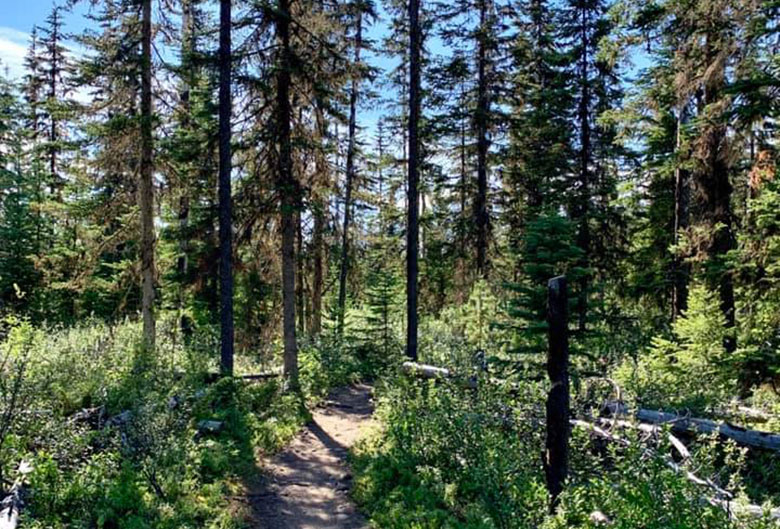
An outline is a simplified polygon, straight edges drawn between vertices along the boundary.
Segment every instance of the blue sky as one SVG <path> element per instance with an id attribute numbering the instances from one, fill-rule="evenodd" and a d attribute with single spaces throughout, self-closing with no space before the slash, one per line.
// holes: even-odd
<path id="1" fill-rule="evenodd" d="M 0 15 L 0 61 L 2 61 L 3 68 L 7 68 L 11 77 L 18 77 L 23 73 L 22 65 L 29 43 L 29 35 L 34 25 L 42 25 L 49 14 L 53 5 L 52 0 L 0 0 L 2 7 L 2 15 Z M 65 31 L 71 33 L 80 31 L 85 27 L 86 21 L 82 15 L 88 8 L 87 1 L 75 7 L 72 13 L 65 13 Z"/>

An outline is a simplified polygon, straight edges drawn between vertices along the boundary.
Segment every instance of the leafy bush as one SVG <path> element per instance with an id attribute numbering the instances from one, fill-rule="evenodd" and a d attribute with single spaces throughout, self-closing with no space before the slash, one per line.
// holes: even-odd
<path id="1" fill-rule="evenodd" d="M 710 489 L 693 483 L 667 463 L 670 449 L 664 436 L 649 440 L 641 432 L 628 429 L 619 432 L 630 444 L 609 443 L 580 429 L 573 430 L 570 459 L 570 475 L 555 515 L 549 514 L 543 467 L 545 387 L 529 383 L 523 386 L 482 385 L 478 391 L 466 390 L 454 384 L 415 381 L 399 378 L 380 384 L 377 415 L 384 425 L 380 435 L 363 441 L 353 454 L 353 468 L 356 472 L 354 495 L 378 528 L 536 528 L 553 529 L 594 527 L 707 529 L 714 528 L 770 528 L 767 521 L 753 518 L 731 519 L 724 509 L 706 502 Z M 711 477 L 730 490 L 742 493 L 749 488 L 744 481 L 745 451 L 710 439 L 692 445 L 691 465 L 702 477 Z"/>
<path id="2" fill-rule="evenodd" d="M 214 369 L 217 348 L 213 347 L 213 331 L 196 327 L 189 342 L 177 339 L 176 319 L 163 316 L 160 320 L 157 349 L 153 354 L 136 346 L 141 326 L 127 321 L 113 326 L 98 321 L 67 329 L 38 329 L 25 322 L 8 322 L 0 351 L 5 376 L 0 389 L 0 405 L 14 409 L 14 414 L 1 414 L 7 427 L 0 431 L 0 460 L 9 478 L 21 460 L 30 460 L 34 469 L 28 478 L 31 494 L 22 515 L 26 526 L 44 528 L 70 527 L 142 528 L 235 527 L 240 516 L 227 506 L 228 498 L 240 481 L 256 473 L 255 450 L 271 452 L 285 444 L 309 417 L 304 403 L 321 398 L 333 384 L 348 382 L 359 370 L 354 356 L 344 355 L 328 342 L 307 344 L 301 350 L 301 371 L 305 394 L 284 393 L 277 382 L 256 383 L 224 378 L 206 386 L 204 373 Z M 15 398 L 6 386 L 14 380 L 8 373 L 21 373 Z M 220 429 L 210 432 L 201 427 L 202 421 L 219 421 Z"/>
<path id="3" fill-rule="evenodd" d="M 730 520 L 728 513 L 720 507 L 706 503 L 707 495 L 713 493 L 708 489 L 692 483 L 670 467 L 662 454 L 669 453 L 670 447 L 662 441 L 654 453 L 649 451 L 637 432 L 626 431 L 621 434 L 631 443 L 627 446 L 612 443 L 593 453 L 593 442 L 583 430 L 575 430 L 572 446 L 574 456 L 572 476 L 561 499 L 556 515 L 547 520 L 544 529 L 582 528 L 601 526 L 628 529 L 664 529 L 672 527 L 698 529 L 737 527 L 765 527 L 762 520 Z M 711 464 L 712 455 L 705 452 L 694 454 L 699 472 L 705 471 Z M 707 445 L 708 450 L 715 445 Z"/>
<path id="4" fill-rule="evenodd" d="M 459 388 L 407 381 L 383 388 L 377 412 L 385 424 L 384 439 L 364 443 L 355 456 L 355 468 L 358 475 L 355 485 L 355 496 L 368 510 L 378 527 L 537 527 L 545 511 L 546 497 L 537 447 L 541 432 L 532 421 L 519 420 L 523 409 L 531 413 L 539 388 L 529 387 L 529 396 L 514 400 L 501 390 L 462 395 Z"/>

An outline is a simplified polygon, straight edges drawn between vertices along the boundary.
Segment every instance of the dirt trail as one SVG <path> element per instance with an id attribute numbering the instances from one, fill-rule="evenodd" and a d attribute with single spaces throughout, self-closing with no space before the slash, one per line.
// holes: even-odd
<path id="1" fill-rule="evenodd" d="M 284 451 L 273 457 L 261 461 L 264 477 L 250 489 L 248 497 L 250 505 L 249 526 L 253 528 L 272 529 L 362 529 L 369 526 L 348 497 L 351 476 L 345 462 L 348 449 L 359 437 L 362 431 L 370 422 L 373 409 L 371 401 L 371 387 L 363 385 L 343 387 L 333 392 L 324 404 L 313 412 L 313 419 L 294 439 Z"/>

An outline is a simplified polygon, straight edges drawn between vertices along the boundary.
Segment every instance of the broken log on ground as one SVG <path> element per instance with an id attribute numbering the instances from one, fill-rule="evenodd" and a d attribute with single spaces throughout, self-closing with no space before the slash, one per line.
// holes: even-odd
<path id="1" fill-rule="evenodd" d="M 402 369 L 407 375 L 423 378 L 438 380 L 449 380 L 455 382 L 463 387 L 474 390 L 477 386 L 477 381 L 473 378 L 462 377 L 456 374 L 449 369 L 430 365 L 422 364 L 415 362 L 407 361 L 402 364 Z"/>
<path id="2" fill-rule="evenodd" d="M 0 503 L 0 529 L 17 529 L 20 514 L 24 504 L 23 498 L 25 481 L 27 476 L 32 470 L 30 463 L 26 461 L 22 461 L 19 466 L 17 472 L 17 477 L 12 486 Z"/>
<path id="3" fill-rule="evenodd" d="M 711 489 L 715 493 L 714 497 L 704 497 L 707 503 L 722 508 L 728 512 L 729 516 L 742 515 L 757 517 L 767 516 L 772 519 L 780 520 L 780 508 L 768 510 L 758 505 L 741 503 L 734 501 L 734 495 L 716 484 L 711 480 L 701 478 L 669 457 L 665 457 L 664 462 L 669 468 L 683 476 L 689 481 L 697 485 Z M 593 423 L 577 419 L 569 421 L 572 426 L 586 430 L 592 434 L 611 442 L 629 446 L 632 442 Z M 686 460 L 689 455 L 685 448 L 681 453 Z M 683 444 L 679 442 L 671 444 L 679 451 L 679 446 Z"/>
<path id="4" fill-rule="evenodd" d="M 742 445 L 774 451 L 780 451 L 780 434 L 775 433 L 749 429 L 726 422 L 720 422 L 708 419 L 696 418 L 669 412 L 640 408 L 632 413 L 624 403 L 608 403 L 605 408 L 610 414 L 620 416 L 632 416 L 638 421 L 655 425 L 669 425 L 674 432 L 693 435 L 700 434 L 717 434 L 724 438 L 730 439 Z"/>

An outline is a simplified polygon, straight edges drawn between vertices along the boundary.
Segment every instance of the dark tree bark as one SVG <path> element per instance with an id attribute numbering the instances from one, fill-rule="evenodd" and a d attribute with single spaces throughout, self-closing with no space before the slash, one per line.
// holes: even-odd
<path id="1" fill-rule="evenodd" d="M 479 0 L 480 26 L 478 36 L 478 98 L 475 119 L 477 138 L 477 191 L 475 203 L 475 221 L 477 234 L 476 241 L 477 269 L 478 274 L 483 277 L 487 275 L 487 256 L 489 233 L 489 218 L 487 206 L 487 197 L 488 175 L 487 160 L 489 148 L 488 127 L 490 108 L 488 69 L 489 69 L 489 34 L 491 30 L 488 18 L 489 0 Z"/>
<path id="2" fill-rule="evenodd" d="M 567 309 L 568 301 L 566 279 L 563 275 L 549 280 L 548 285 L 548 310 L 547 314 L 549 347 L 548 351 L 547 370 L 551 385 L 546 404 L 546 450 L 543 460 L 547 486 L 550 496 L 550 511 L 554 512 L 557 506 L 558 500 L 568 473 L 568 446 L 570 430 L 569 391 L 569 378 L 568 369 L 569 357 L 568 334 L 568 318 Z"/>
<path id="3" fill-rule="evenodd" d="M 193 82 L 193 72 L 192 57 L 194 50 L 194 20 L 192 0 L 183 0 L 182 5 L 182 46 L 181 50 L 183 61 L 186 67 L 182 81 L 182 86 L 179 96 L 183 111 L 181 127 L 189 131 L 191 124 L 191 113 L 190 94 Z M 185 302 L 184 287 L 189 269 L 189 253 L 190 249 L 189 240 L 190 200 L 188 182 L 184 182 L 182 186 L 178 214 L 180 236 L 179 237 L 179 256 L 177 260 L 177 272 L 180 282 L 179 289 L 178 310 L 183 311 Z M 192 331 L 190 319 L 187 315 L 182 314 L 179 323 L 182 334 L 187 341 L 191 335 Z"/>
<path id="4" fill-rule="evenodd" d="M 346 158 L 346 173 L 344 211 L 342 234 L 342 250 L 339 280 L 338 313 L 338 333 L 343 333 L 344 320 L 346 305 L 346 294 L 349 263 L 349 229 L 351 217 L 352 196 L 355 174 L 356 128 L 356 115 L 360 84 L 359 73 L 353 73 L 351 84 L 349 106 L 348 143 Z M 356 2 L 354 53 L 354 65 L 358 69 L 360 61 L 360 53 L 362 46 L 362 6 Z"/>
<path id="5" fill-rule="evenodd" d="M 467 228 L 466 223 L 468 222 L 467 201 L 467 191 L 468 185 L 466 140 L 467 138 L 467 117 L 463 116 L 460 121 L 459 134 L 460 145 L 459 168 L 460 172 L 459 177 L 459 203 L 461 219 L 461 224 L 458 236 L 458 247 L 461 258 L 465 260 L 467 255 Z M 465 90 L 465 83 L 461 83 L 461 97 L 460 101 L 463 108 L 467 108 L 467 100 Z M 465 285 L 465 277 L 463 282 Z"/>
<path id="6" fill-rule="evenodd" d="M 276 26 L 277 38 L 280 48 L 280 59 L 276 77 L 276 122 L 278 138 L 278 181 L 277 185 L 281 206 L 282 293 L 283 307 L 284 372 L 291 389 L 297 390 L 299 386 L 298 377 L 298 362 L 296 328 L 295 285 L 296 281 L 295 258 L 295 213 L 298 208 L 298 186 L 293 174 L 291 135 L 291 124 L 292 112 L 290 98 L 292 55 L 290 40 L 290 24 L 291 12 L 289 0 L 279 0 L 276 16 Z"/>
<path id="7" fill-rule="evenodd" d="M 152 350 L 155 346 L 155 317 L 154 312 L 155 290 L 155 240 L 153 210 L 154 200 L 153 175 L 152 99 L 151 42 L 152 35 L 151 18 L 151 0 L 143 0 L 142 9 L 142 59 L 141 92 L 141 154 L 139 192 L 139 203 L 141 226 L 141 250 L 142 306 L 143 332 L 143 345 Z"/>
<path id="8" fill-rule="evenodd" d="M 407 218 L 407 332 L 406 355 L 413 360 L 418 360 L 418 263 L 419 209 L 418 201 L 419 163 L 419 140 L 418 131 L 421 101 L 420 94 L 421 82 L 420 77 L 421 33 L 419 18 L 420 0 L 409 0 L 408 8 L 410 41 L 409 56 L 409 82 L 408 161 Z"/>
<path id="9" fill-rule="evenodd" d="M 221 335 L 221 374 L 232 377 L 233 371 L 234 341 L 233 296 L 232 243 L 231 171 L 232 167 L 231 150 L 231 112 L 232 108 L 231 89 L 231 0 L 220 0 L 219 67 L 219 183 L 218 187 L 219 201 L 220 267 L 220 313 Z"/>

